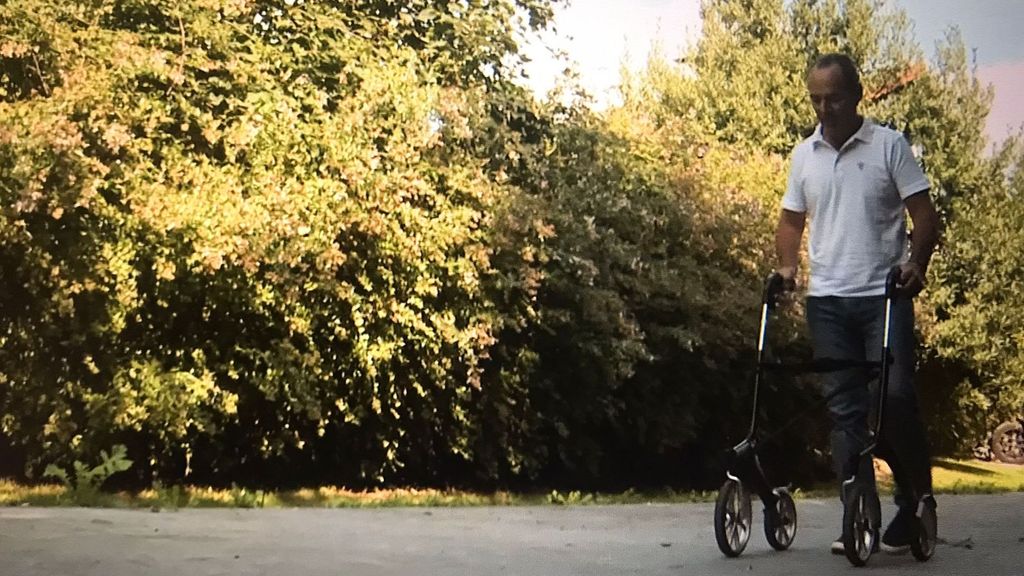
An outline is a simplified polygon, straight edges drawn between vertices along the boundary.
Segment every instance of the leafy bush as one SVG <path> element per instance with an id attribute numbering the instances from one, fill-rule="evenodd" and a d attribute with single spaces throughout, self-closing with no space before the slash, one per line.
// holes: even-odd
<path id="1" fill-rule="evenodd" d="M 98 504 L 100 491 L 104 484 L 112 475 L 130 469 L 133 463 L 127 456 L 127 451 L 125 445 L 115 445 L 109 454 L 105 450 L 101 450 L 99 464 L 91 467 L 81 461 L 75 460 L 73 464 L 73 474 L 53 464 L 47 465 L 42 477 L 56 478 L 65 486 L 65 496 L 69 497 L 72 503 L 83 506 L 88 506 Z"/>

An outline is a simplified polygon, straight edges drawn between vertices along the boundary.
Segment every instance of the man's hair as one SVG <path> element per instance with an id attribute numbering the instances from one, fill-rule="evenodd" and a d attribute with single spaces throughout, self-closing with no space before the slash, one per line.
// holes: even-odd
<path id="1" fill-rule="evenodd" d="M 839 67 L 846 86 L 855 96 L 859 102 L 863 95 L 863 88 L 861 84 L 858 70 L 856 65 L 848 55 L 840 53 L 829 53 L 819 57 L 812 66 L 811 70 L 828 68 L 834 65 Z"/>

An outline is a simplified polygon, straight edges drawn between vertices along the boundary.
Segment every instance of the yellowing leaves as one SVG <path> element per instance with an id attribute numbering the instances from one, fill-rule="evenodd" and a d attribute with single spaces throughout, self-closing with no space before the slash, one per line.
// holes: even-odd
<path id="1" fill-rule="evenodd" d="M 107 126 L 103 133 L 102 138 L 105 143 L 112 153 L 117 154 L 132 140 L 132 136 L 127 127 L 116 122 L 114 122 Z"/>
<path id="2" fill-rule="evenodd" d="M 177 266 L 175 262 L 163 257 L 159 257 L 154 261 L 153 268 L 154 272 L 157 278 L 164 281 L 171 281 L 175 279 Z"/>
<path id="3" fill-rule="evenodd" d="M 33 48 L 32 46 L 26 43 L 15 41 L 5 40 L 0 43 L 0 57 L 9 58 L 19 58 L 31 52 Z"/>

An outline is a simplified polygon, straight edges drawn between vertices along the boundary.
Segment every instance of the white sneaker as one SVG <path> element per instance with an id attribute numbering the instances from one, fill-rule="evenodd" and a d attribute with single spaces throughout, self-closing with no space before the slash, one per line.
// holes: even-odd
<path id="1" fill-rule="evenodd" d="M 840 537 L 833 541 L 830 547 L 830 551 L 832 554 L 841 555 L 845 554 L 845 546 L 843 542 L 842 537 Z M 877 538 L 874 543 L 873 553 L 879 551 L 879 541 Z M 884 543 L 882 546 L 884 547 Z"/>

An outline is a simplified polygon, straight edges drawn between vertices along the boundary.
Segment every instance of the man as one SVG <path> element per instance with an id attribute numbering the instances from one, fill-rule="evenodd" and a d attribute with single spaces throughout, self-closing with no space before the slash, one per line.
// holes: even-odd
<path id="1" fill-rule="evenodd" d="M 883 340 L 885 281 L 890 268 L 900 266 L 899 288 L 892 309 L 890 345 L 893 354 L 882 437 L 877 453 L 888 461 L 896 479 L 898 512 L 883 533 L 881 549 L 896 553 L 909 550 L 916 499 L 931 493 L 931 472 L 928 446 L 913 384 L 915 338 L 912 297 L 924 288 L 928 263 L 938 236 L 938 218 L 929 196 L 929 184 L 903 135 L 860 116 L 857 109 L 863 93 L 856 67 L 847 55 L 829 54 L 818 59 L 807 75 L 807 90 L 819 123 L 814 133 L 795 148 L 776 238 L 780 273 L 790 286 L 795 282 L 804 223 L 809 218 L 810 275 L 806 311 L 815 357 L 855 360 L 878 360 Z M 865 369 L 853 368 L 824 374 L 823 385 L 833 426 L 831 439 L 833 458 L 838 475 L 868 443 L 868 420 L 871 409 L 870 374 Z M 865 458 L 857 477 L 864 478 L 874 487 L 873 468 Z M 905 212 L 909 213 L 914 227 L 908 256 Z M 841 538 L 832 544 L 832 552 L 842 554 L 844 550 Z"/>

